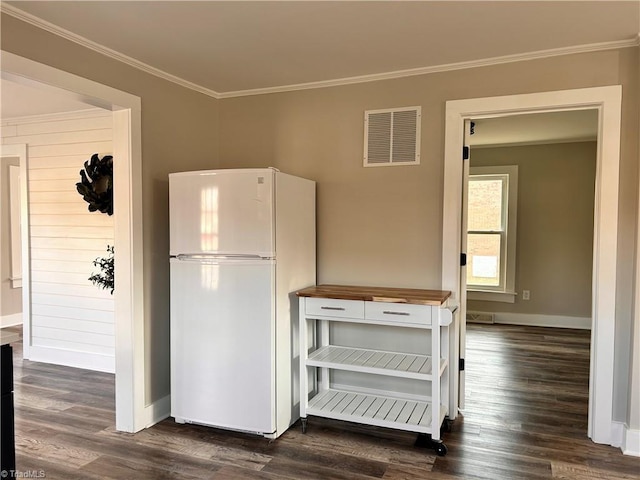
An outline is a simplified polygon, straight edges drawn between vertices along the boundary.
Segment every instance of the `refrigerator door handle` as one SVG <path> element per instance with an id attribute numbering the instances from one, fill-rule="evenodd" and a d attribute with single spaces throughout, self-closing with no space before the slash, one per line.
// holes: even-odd
<path id="1" fill-rule="evenodd" d="M 225 256 L 219 255 L 215 256 L 211 255 L 178 255 L 171 258 L 169 262 L 186 263 L 195 263 L 205 265 L 221 265 L 225 264 L 250 265 L 263 265 L 268 263 L 275 264 L 275 258 L 271 257 L 232 255 L 234 256 Z"/>
<path id="2" fill-rule="evenodd" d="M 257 255 L 252 255 L 230 254 L 226 255 L 222 254 L 209 255 L 205 254 L 180 254 L 173 257 L 182 261 L 187 261 L 192 260 L 192 261 L 215 260 L 254 260 L 273 259 L 273 257 L 268 257 Z"/>

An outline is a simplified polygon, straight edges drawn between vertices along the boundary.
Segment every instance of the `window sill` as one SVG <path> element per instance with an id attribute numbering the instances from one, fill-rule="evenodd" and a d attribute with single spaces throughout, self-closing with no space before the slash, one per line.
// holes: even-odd
<path id="1" fill-rule="evenodd" d="M 472 300 L 489 301 L 507 303 L 515 303 L 515 298 L 517 294 L 513 292 L 481 291 L 482 290 L 467 290 L 467 300 Z"/>

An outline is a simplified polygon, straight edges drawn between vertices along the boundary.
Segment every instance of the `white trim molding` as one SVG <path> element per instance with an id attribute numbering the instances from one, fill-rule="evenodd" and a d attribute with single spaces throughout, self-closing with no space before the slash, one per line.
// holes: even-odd
<path id="1" fill-rule="evenodd" d="M 169 417 L 170 417 L 171 407 L 171 395 L 168 395 L 146 406 L 144 411 L 145 417 L 144 423 L 146 424 L 145 428 L 149 427 Z"/>
<path id="2" fill-rule="evenodd" d="M 615 447 L 619 447 L 624 455 L 640 457 L 640 430 L 632 430 L 626 423 L 613 421 L 612 424 L 612 434 L 611 432 L 612 441 L 611 445 Z"/>
<path id="3" fill-rule="evenodd" d="M 23 324 L 23 313 L 15 313 L 13 314 L 5 315 L 0 317 L 0 328 L 2 328 L 19 325 Z"/>
<path id="4" fill-rule="evenodd" d="M 623 422 L 612 421 L 611 428 L 611 446 L 616 447 L 622 448 L 624 441 L 625 432 L 626 426 Z"/>
<path id="5" fill-rule="evenodd" d="M 640 457 L 640 430 L 633 430 L 628 427 L 624 424 L 624 434 L 623 441 L 621 447 L 623 454 L 633 456 Z"/>
<path id="6" fill-rule="evenodd" d="M 592 297 L 592 310 L 593 322 L 591 340 L 588 435 L 595 443 L 612 444 L 612 420 L 613 416 L 615 332 L 617 279 L 618 201 L 621 127 L 622 86 L 608 86 L 495 97 L 448 101 L 446 105 L 443 216 L 442 289 L 451 290 L 454 301 L 463 298 L 466 290 L 461 278 L 460 249 L 462 234 L 462 192 L 463 166 L 459 155 L 463 148 L 465 121 L 482 118 L 554 111 L 593 109 L 598 111 L 599 121 L 595 195 Z M 466 306 L 461 304 L 460 318 L 464 319 Z"/>
<path id="7" fill-rule="evenodd" d="M 592 326 L 592 319 L 589 317 L 579 317 L 559 315 L 527 314 L 500 312 L 474 312 L 480 314 L 485 313 L 493 316 L 494 320 L 493 323 L 499 324 L 503 324 L 546 327 L 561 328 L 583 329 L 590 330 Z"/>
<path id="8" fill-rule="evenodd" d="M 115 360 L 113 356 L 95 354 L 48 347 L 31 345 L 29 361 L 48 363 L 108 373 L 115 373 Z"/>
<path id="9" fill-rule="evenodd" d="M 330 87 L 436 73 L 517 62 L 558 56 L 634 47 L 640 45 L 640 36 L 625 40 L 580 45 L 486 58 L 482 59 L 379 73 L 321 81 L 236 91 L 218 92 L 164 71 L 95 42 L 26 12 L 3 1 L 0 5 L 0 11 L 49 32 L 145 72 L 174 83 L 217 99 L 267 94 Z"/>

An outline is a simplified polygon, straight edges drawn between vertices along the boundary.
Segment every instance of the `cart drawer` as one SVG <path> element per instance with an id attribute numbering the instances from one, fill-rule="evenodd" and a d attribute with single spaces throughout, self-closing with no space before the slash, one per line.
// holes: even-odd
<path id="1" fill-rule="evenodd" d="M 432 308 L 429 306 L 410 304 L 398 303 L 372 302 L 366 302 L 365 307 L 365 318 L 369 320 L 376 320 L 387 321 L 395 323 L 403 323 L 427 325 L 431 325 L 432 321 Z"/>
<path id="2" fill-rule="evenodd" d="M 305 305 L 305 313 L 309 316 L 325 316 L 345 318 L 355 318 L 360 319 L 364 318 L 364 301 L 352 300 L 346 300 L 322 298 L 307 298 Z"/>

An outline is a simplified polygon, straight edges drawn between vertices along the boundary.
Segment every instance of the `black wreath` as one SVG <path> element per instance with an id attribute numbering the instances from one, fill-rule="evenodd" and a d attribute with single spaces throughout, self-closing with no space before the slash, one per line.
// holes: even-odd
<path id="1" fill-rule="evenodd" d="M 99 158 L 98 154 L 93 154 L 90 160 L 84 162 L 84 169 L 80 170 L 81 182 L 76 183 L 76 187 L 78 192 L 88 204 L 88 210 L 91 212 L 98 211 L 112 215 L 113 213 L 113 157 L 109 155 Z"/>

